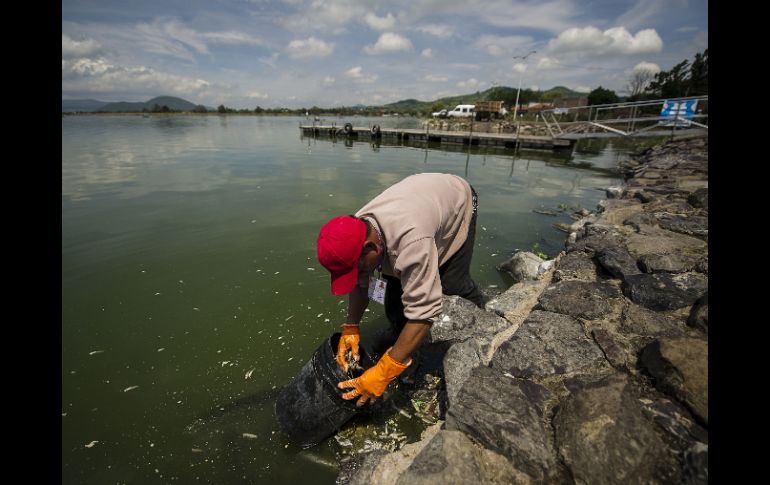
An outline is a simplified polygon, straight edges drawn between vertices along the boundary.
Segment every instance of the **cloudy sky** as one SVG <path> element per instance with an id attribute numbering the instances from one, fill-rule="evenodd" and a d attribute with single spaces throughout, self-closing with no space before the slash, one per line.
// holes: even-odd
<path id="1" fill-rule="evenodd" d="M 336 106 L 383 104 L 409 98 L 427 100 L 484 90 L 495 85 L 548 90 L 558 84 L 585 93 L 600 85 L 624 94 L 633 69 L 667 70 L 708 47 L 708 0 L 173 0 L 62 0 L 62 99 L 91 98 L 106 101 L 145 101 L 157 95 L 172 95 L 210 106 L 224 104 L 233 108 Z"/>

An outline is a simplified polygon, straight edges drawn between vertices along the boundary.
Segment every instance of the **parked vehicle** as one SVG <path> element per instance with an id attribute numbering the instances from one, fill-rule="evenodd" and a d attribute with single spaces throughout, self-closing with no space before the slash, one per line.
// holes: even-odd
<path id="1" fill-rule="evenodd" d="M 452 110 L 447 113 L 447 117 L 471 117 L 474 115 L 474 111 L 475 105 L 465 104 L 458 105 Z"/>
<path id="2" fill-rule="evenodd" d="M 447 117 L 447 113 L 448 113 L 446 109 L 443 109 L 437 112 L 433 112 L 432 115 L 434 117 L 443 118 Z"/>
<path id="3" fill-rule="evenodd" d="M 496 119 L 506 115 L 507 111 L 503 105 L 504 101 L 478 101 L 475 105 L 476 120 L 478 121 L 485 120 Z"/>

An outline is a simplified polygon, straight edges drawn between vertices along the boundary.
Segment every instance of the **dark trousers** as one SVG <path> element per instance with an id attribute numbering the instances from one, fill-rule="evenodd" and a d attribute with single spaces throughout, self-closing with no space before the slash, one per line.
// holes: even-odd
<path id="1" fill-rule="evenodd" d="M 439 273 L 443 294 L 450 295 L 458 295 L 471 301 L 483 309 L 485 301 L 480 289 L 470 276 L 470 267 L 475 239 L 477 206 L 477 196 L 475 190 L 471 188 L 473 195 L 473 211 L 466 240 L 459 250 L 447 260 L 444 264 L 439 267 Z M 400 279 L 387 275 L 383 275 L 387 282 L 387 288 L 385 298 L 385 313 L 397 335 L 401 332 L 407 320 L 404 314 L 404 309 L 402 299 L 403 291 Z"/>

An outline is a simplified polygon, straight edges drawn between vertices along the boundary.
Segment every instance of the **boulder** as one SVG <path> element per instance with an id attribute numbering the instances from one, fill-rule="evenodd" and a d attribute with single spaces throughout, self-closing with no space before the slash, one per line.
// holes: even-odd
<path id="1" fill-rule="evenodd" d="M 544 260 L 530 252 L 517 252 L 511 259 L 497 266 L 498 270 L 506 272 L 510 274 L 515 282 L 537 279 L 540 273 L 538 269 L 540 265 Z"/>
<path id="2" fill-rule="evenodd" d="M 534 310 L 513 335 L 499 346 L 493 355 L 490 363 L 491 367 L 518 377 L 544 376 L 569 373 L 588 368 L 606 365 L 604 354 L 594 341 L 586 337 L 580 322 L 570 316 L 544 311 Z"/>
<path id="3" fill-rule="evenodd" d="M 636 261 L 628 252 L 625 248 L 618 246 L 619 247 L 605 248 L 596 252 L 596 260 L 604 269 L 615 277 L 625 281 L 627 276 L 641 273 L 636 263 Z"/>
<path id="4" fill-rule="evenodd" d="M 502 372 L 486 367 L 473 368 L 469 378 L 458 394 L 456 401 L 447 412 L 446 429 L 462 431 L 487 448 L 506 457 L 515 468 L 527 474 L 535 483 L 554 483 L 564 476 L 549 439 L 551 432 L 545 425 L 544 410 L 551 393 L 545 387 L 529 381 L 505 377 Z"/>
<path id="5" fill-rule="evenodd" d="M 693 207 L 698 208 L 702 208 L 708 211 L 708 188 L 699 188 L 689 195 L 687 200 Z"/>
<path id="6" fill-rule="evenodd" d="M 623 311 L 621 318 L 620 332 L 624 334 L 636 335 L 648 337 L 673 336 L 683 336 L 686 332 L 686 326 L 682 321 L 672 318 L 664 314 L 650 310 L 634 303 L 630 303 Z"/>
<path id="7" fill-rule="evenodd" d="M 543 310 L 556 313 L 560 313 L 578 318 L 591 319 L 596 319 L 611 313 L 613 309 L 612 301 L 622 299 L 621 294 L 618 288 L 610 283 L 574 281 L 561 281 L 547 288 L 539 298 L 539 303 Z"/>
<path id="8" fill-rule="evenodd" d="M 528 476 L 515 468 L 505 457 L 474 443 L 462 432 L 451 430 L 442 430 L 424 447 L 411 464 L 395 483 L 397 485 L 420 485 L 478 483 L 512 483 L 523 484 L 533 482 Z"/>
<path id="9" fill-rule="evenodd" d="M 703 296 L 696 301 L 692 308 L 686 323 L 692 327 L 702 330 L 708 334 L 708 291 Z"/>
<path id="10" fill-rule="evenodd" d="M 432 324 L 427 342 L 441 342 L 446 341 L 451 342 L 464 340 L 473 336 L 492 335 L 509 327 L 510 323 L 494 313 L 480 309 L 474 303 L 458 296 L 444 296 L 442 302 L 442 315 Z"/>
<path id="11" fill-rule="evenodd" d="M 567 379 L 565 383 L 570 395 L 558 406 L 553 423 L 558 451 L 576 483 L 605 484 L 631 483 L 635 484 L 658 483 L 677 483 L 681 473 L 681 468 L 676 457 L 653 423 L 645 418 L 638 401 L 639 392 L 624 373 L 616 373 L 606 377 L 583 376 Z"/>
<path id="12" fill-rule="evenodd" d="M 627 277 L 621 287 L 624 295 L 636 303 L 657 311 L 676 309 L 691 305 L 707 291 L 708 279 L 700 273 L 685 273 L 674 275 L 664 273 L 631 275 Z"/>
<path id="13" fill-rule="evenodd" d="M 571 280 L 580 280 L 592 282 L 597 281 L 598 269 L 590 254 L 580 251 L 576 251 L 565 255 L 560 261 L 558 267 L 554 270 L 554 281 Z"/>
<path id="14" fill-rule="evenodd" d="M 704 423 L 708 424 L 708 344 L 706 340 L 686 337 L 663 337 L 649 344 L 640 353 L 639 366 L 643 368 L 654 378 L 655 386 L 661 391 L 676 398 L 682 402 Z"/>
<path id="15" fill-rule="evenodd" d="M 699 258 L 692 256 L 686 256 L 674 254 L 650 254 L 639 257 L 639 267 L 646 273 L 658 273 L 662 272 L 677 273 L 686 272 L 695 269 L 699 262 Z"/>

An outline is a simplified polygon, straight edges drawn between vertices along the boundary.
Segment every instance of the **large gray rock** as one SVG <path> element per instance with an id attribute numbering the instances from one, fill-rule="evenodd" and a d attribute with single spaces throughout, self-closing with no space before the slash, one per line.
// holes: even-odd
<path id="1" fill-rule="evenodd" d="M 457 394 L 470 374 L 472 369 L 485 364 L 484 359 L 487 349 L 487 344 L 483 341 L 477 338 L 472 338 L 465 341 L 453 344 L 448 350 L 443 360 L 444 375 L 449 408 L 453 405 Z"/>
<path id="2" fill-rule="evenodd" d="M 685 256 L 673 254 L 652 254 L 639 257 L 639 267 L 646 273 L 658 273 L 662 272 L 679 273 L 693 270 L 698 264 L 700 259 L 693 256 Z"/>
<path id="3" fill-rule="evenodd" d="M 654 424 L 646 419 L 639 405 L 638 392 L 631 384 L 625 374 L 617 373 L 604 378 L 582 376 L 566 380 L 565 385 L 571 393 L 560 405 L 554 418 L 556 445 L 560 454 L 576 483 L 605 484 L 619 484 L 677 483 L 681 473 L 681 466 Z"/>
<path id="4" fill-rule="evenodd" d="M 594 252 L 623 245 L 625 240 L 624 234 L 621 233 L 616 226 L 612 225 L 591 223 L 586 223 L 581 230 L 576 232 L 576 238 L 575 242 L 566 242 L 566 250 L 569 254 L 574 251 Z"/>
<path id="5" fill-rule="evenodd" d="M 510 274 L 515 282 L 538 279 L 539 273 L 539 266 L 545 261 L 531 252 L 517 252 L 511 259 L 497 266 L 498 270 L 506 272 Z"/>
<path id="6" fill-rule="evenodd" d="M 598 269 L 590 254 L 579 251 L 575 251 L 567 254 L 562 258 L 554 272 L 553 278 L 555 281 L 570 280 L 579 280 L 593 282 L 597 281 Z"/>
<path id="7" fill-rule="evenodd" d="M 544 310 L 556 313 L 560 313 L 578 318 L 591 319 L 596 319 L 611 313 L 613 308 L 612 301 L 621 299 L 621 293 L 617 287 L 609 283 L 597 283 L 578 281 L 561 281 L 546 289 L 539 299 L 539 304 Z"/>
<path id="8" fill-rule="evenodd" d="M 707 291 L 708 279 L 700 273 L 685 273 L 673 275 L 666 273 L 647 274 L 631 275 L 623 282 L 622 291 L 630 300 L 653 310 L 671 310 L 691 305 Z"/>
<path id="9" fill-rule="evenodd" d="M 504 456 L 475 444 L 462 431 L 442 430 L 426 445 L 403 474 L 396 480 L 396 485 L 427 485 L 444 484 L 489 483 L 505 484 L 514 483 L 531 483 L 532 481 L 527 475 L 516 469 Z"/>
<path id="10" fill-rule="evenodd" d="M 626 246 L 630 254 L 637 259 L 645 255 L 652 254 L 668 254 L 691 255 L 700 256 L 707 253 L 708 248 L 706 242 L 698 238 L 670 231 L 652 226 L 640 225 L 637 232 L 626 237 Z"/>
<path id="11" fill-rule="evenodd" d="M 627 276 L 641 273 L 634 258 L 630 255 L 626 249 L 622 247 L 615 247 L 613 248 L 606 248 L 596 253 L 596 259 L 601 266 L 608 272 L 615 277 L 620 279 L 625 280 Z"/>
<path id="12" fill-rule="evenodd" d="M 696 301 L 692 308 L 687 321 L 688 325 L 699 329 L 707 333 L 708 333 L 708 291 L 703 296 Z"/>
<path id="13" fill-rule="evenodd" d="M 458 296 L 443 296 L 442 305 L 442 315 L 432 324 L 427 342 L 460 341 L 475 336 L 492 335 L 509 327 L 509 322 L 493 313 L 478 308 L 474 303 Z"/>
<path id="14" fill-rule="evenodd" d="M 640 354 L 639 363 L 654 379 L 655 385 L 660 391 L 670 395 L 685 403 L 692 412 L 703 422 L 708 424 L 708 345 L 707 340 L 684 337 L 676 337 L 668 338 L 664 337 L 651 343 L 644 348 Z"/>
<path id="15" fill-rule="evenodd" d="M 569 373 L 588 368 L 606 365 L 606 360 L 600 348 L 586 336 L 579 321 L 567 315 L 535 310 L 521 325 L 514 335 L 498 347 L 489 363 L 491 367 L 518 377 L 544 376 Z"/>
<path id="16" fill-rule="evenodd" d="M 694 207 L 698 208 L 702 208 L 708 211 L 708 188 L 699 188 L 689 196 L 687 200 Z"/>
<path id="17" fill-rule="evenodd" d="M 647 309 L 631 302 L 623 311 L 621 318 L 621 324 L 620 329 L 621 333 L 635 335 L 650 337 L 671 336 L 683 336 L 686 332 L 686 325 L 681 321 L 670 317 L 661 313 Z"/>
<path id="18" fill-rule="evenodd" d="M 485 447 L 505 456 L 515 468 L 527 474 L 537 483 L 553 483 L 563 476 L 563 471 L 555 458 L 555 454 L 549 439 L 551 432 L 545 425 L 544 410 L 551 393 L 544 387 L 529 381 L 510 378 L 496 370 L 484 367 L 472 369 L 471 375 L 457 396 L 457 402 L 450 407 L 447 414 L 446 429 L 463 431 Z"/>
<path id="19" fill-rule="evenodd" d="M 708 236 L 708 217 L 696 215 L 670 214 L 665 214 L 658 218 L 658 225 L 662 228 L 678 233 L 703 237 Z"/>

